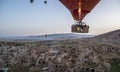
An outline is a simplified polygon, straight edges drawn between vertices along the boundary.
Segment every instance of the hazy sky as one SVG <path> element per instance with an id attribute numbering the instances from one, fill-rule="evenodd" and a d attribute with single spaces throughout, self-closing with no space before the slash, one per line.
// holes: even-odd
<path id="1" fill-rule="evenodd" d="M 30 0 L 0 0 L 0 36 L 19 36 L 36 35 L 48 34 L 59 33 L 70 33 L 71 31 L 71 25 L 75 22 L 73 18 L 70 13 L 65 6 L 60 3 L 59 0 L 48 0 L 48 3 L 46 4 L 43 3 L 44 0 L 34 0 L 36 1 L 32 4 L 28 1 Z M 85 17 L 83 21 L 90 26 L 90 34 L 99 34 L 114 30 L 119 29 L 120 29 L 120 0 L 101 0 L 93 10 Z"/>

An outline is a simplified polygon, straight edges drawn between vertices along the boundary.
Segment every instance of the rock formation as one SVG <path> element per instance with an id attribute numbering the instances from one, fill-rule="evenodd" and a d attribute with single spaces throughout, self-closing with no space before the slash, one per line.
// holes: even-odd
<path id="1" fill-rule="evenodd" d="M 105 72 L 111 70 L 113 61 L 114 62 L 117 63 L 117 64 L 120 69 L 120 30 L 115 31 L 111 32 L 101 35 L 97 36 L 93 38 L 87 39 L 80 39 L 60 40 L 42 41 L 0 41 L 0 68 L 9 68 L 9 72 Z"/>

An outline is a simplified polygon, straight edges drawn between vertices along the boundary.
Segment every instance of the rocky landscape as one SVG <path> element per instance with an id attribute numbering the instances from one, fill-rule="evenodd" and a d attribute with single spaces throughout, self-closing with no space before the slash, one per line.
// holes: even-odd
<path id="1" fill-rule="evenodd" d="M 6 70 L 9 72 L 120 72 L 120 30 L 116 30 L 116 31 L 109 32 L 92 38 L 80 38 L 76 39 L 58 40 L 39 41 L 27 41 L 23 40 L 19 41 L 20 40 L 10 41 L 0 41 L 0 72 L 5 72 Z"/>

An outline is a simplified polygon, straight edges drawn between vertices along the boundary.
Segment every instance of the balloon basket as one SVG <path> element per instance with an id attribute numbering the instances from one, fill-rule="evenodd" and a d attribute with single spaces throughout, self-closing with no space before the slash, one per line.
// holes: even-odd
<path id="1" fill-rule="evenodd" d="M 74 23 L 71 27 L 71 32 L 80 33 L 88 33 L 89 31 L 89 26 L 87 25 L 83 22 L 78 22 Z"/>

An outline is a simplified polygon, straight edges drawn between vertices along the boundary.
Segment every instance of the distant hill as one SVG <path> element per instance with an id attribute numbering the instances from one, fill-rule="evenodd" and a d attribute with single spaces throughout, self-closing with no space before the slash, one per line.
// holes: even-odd
<path id="1" fill-rule="evenodd" d="M 36 39 L 41 40 L 62 40 L 71 39 L 84 38 L 90 38 L 95 36 L 96 35 L 83 34 L 79 34 L 69 33 L 66 33 L 62 34 L 48 34 L 47 36 L 43 35 L 33 36 L 28 36 L 29 39 L 34 39 L 32 38 Z M 41 38 L 42 38 L 43 39 L 41 39 Z"/>
<path id="2" fill-rule="evenodd" d="M 14 37 L 4 37 L 0 38 L 0 40 L 4 40 L 2 41 L 6 40 L 4 41 L 9 40 L 33 40 L 38 41 L 53 40 L 61 40 L 74 39 L 89 38 L 93 37 L 91 38 L 95 41 L 110 43 L 115 43 L 120 44 L 120 29 L 118 30 L 117 30 L 105 33 L 97 36 L 88 34 L 82 34 L 70 33 L 56 34 L 48 34 L 47 36 L 43 35 L 28 36 Z"/>
<path id="3" fill-rule="evenodd" d="M 63 34 L 49 34 L 45 36 L 46 35 L 42 35 L 28 36 L 14 37 L 10 37 L 0 38 L 0 40 L 33 40 L 38 41 L 51 40 L 62 40 L 73 39 L 86 38 L 94 37 L 96 35 L 83 34 L 79 34 L 69 33 L 65 33 Z"/>

